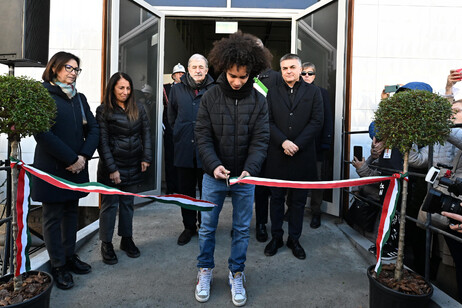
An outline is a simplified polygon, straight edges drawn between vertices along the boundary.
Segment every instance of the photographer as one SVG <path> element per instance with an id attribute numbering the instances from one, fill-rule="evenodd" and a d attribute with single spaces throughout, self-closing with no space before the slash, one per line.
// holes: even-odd
<path id="1" fill-rule="evenodd" d="M 357 174 L 361 177 L 375 176 L 384 175 L 380 168 L 385 167 L 385 168 L 402 169 L 402 156 L 397 150 L 393 150 L 388 159 L 384 159 L 384 153 L 385 147 L 383 142 L 376 139 L 375 135 L 376 131 L 374 122 L 372 122 L 369 127 L 369 135 L 372 139 L 371 150 L 371 155 L 365 160 L 363 156 L 361 161 L 356 157 L 353 158 L 352 164 L 356 169 Z M 399 226 L 398 221 L 398 215 L 396 215 L 392 223 L 389 239 L 382 249 L 382 260 L 394 260 L 397 256 L 397 243 Z M 379 184 L 372 184 L 359 187 L 358 195 L 377 203 L 382 203 L 382 197 L 385 190 L 383 185 Z M 376 208 L 376 214 L 368 213 L 371 221 L 375 216 L 375 221 L 361 222 L 365 226 L 374 224 L 374 236 L 375 238 L 380 219 L 380 215 L 376 215 L 380 212 L 379 208 Z M 355 202 L 359 202 L 358 206 L 369 206 L 370 211 L 374 209 L 371 205 L 365 204 L 360 204 L 363 202 L 355 199 Z M 372 254 L 376 254 L 376 248 L 374 244 L 368 249 Z"/>
<path id="2" fill-rule="evenodd" d="M 403 169 L 403 158 L 398 149 L 384 149 L 384 144 L 375 138 L 376 131 L 374 121 L 369 128 L 369 134 L 373 139 L 371 151 L 371 155 L 366 162 L 363 158 L 360 162 L 356 156 L 351 163 L 357 170 L 358 175 L 362 177 L 380 175 L 389 175 Z M 411 216 L 416 217 L 421 204 L 426 193 L 426 185 L 424 181 L 414 177 L 409 177 L 408 206 L 408 212 Z M 406 231 L 412 234 L 413 242 L 410 243 L 414 254 L 412 267 L 419 272 L 423 272 L 424 266 L 424 259 L 419 256 L 424 256 L 425 240 L 425 234 L 416 228 L 408 225 Z M 390 237 L 387 243 L 383 248 L 383 260 L 390 260 L 396 257 L 398 233 L 399 226 L 398 219 L 398 214 L 392 222 L 392 227 Z M 416 148 L 410 152 L 409 159 L 409 165 L 412 171 L 427 165 L 428 147 L 427 151 Z M 420 82 L 410 82 L 398 88 L 396 92 L 415 90 L 423 90 L 432 92 L 432 87 L 426 83 Z M 385 86 L 381 94 L 381 99 L 385 99 L 390 96 L 386 89 L 391 86 Z M 375 245 L 372 245 L 368 251 L 375 254 Z M 386 191 L 388 184 L 383 182 L 382 192 Z M 454 156 L 454 149 L 448 159 L 449 164 Z M 381 204 L 383 193 L 379 197 L 376 192 Z M 366 194 L 368 197 L 372 196 L 371 192 Z M 378 222 L 376 222 L 376 230 Z"/>
<path id="3" fill-rule="evenodd" d="M 462 243 L 455 240 L 449 237 L 445 236 L 444 237 L 454 261 L 456 272 L 457 287 L 459 300 L 460 302 L 462 299 Z M 458 94 L 455 98 L 456 100 L 452 107 L 454 111 L 454 124 L 462 124 L 462 95 Z M 458 150 L 456 154 L 452 164 L 453 168 L 453 178 L 462 178 L 462 151 Z M 462 224 L 457 224 L 453 223 L 449 225 L 449 230 L 445 230 L 451 233 L 460 237 L 459 233 L 462 233 Z M 440 214 L 454 220 L 462 222 L 462 216 L 458 214 L 444 211 Z M 459 207 L 456 211 L 461 209 Z"/>

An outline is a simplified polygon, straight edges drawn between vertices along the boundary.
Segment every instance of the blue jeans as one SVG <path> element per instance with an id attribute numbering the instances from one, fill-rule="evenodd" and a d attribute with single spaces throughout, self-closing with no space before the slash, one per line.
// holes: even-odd
<path id="1" fill-rule="evenodd" d="M 201 224 L 199 232 L 199 237 L 200 253 L 198 257 L 198 268 L 214 268 L 215 233 L 217 228 L 220 213 L 223 207 L 224 200 L 229 191 L 231 195 L 233 207 L 233 235 L 231 247 L 231 254 L 228 260 L 228 268 L 233 274 L 244 270 L 246 258 L 246 254 L 249 241 L 249 227 L 251 222 L 253 207 L 255 186 L 248 184 L 227 186 L 225 180 L 218 180 L 204 173 L 203 180 L 203 199 L 212 202 L 217 205 L 212 211 L 203 211 Z"/>

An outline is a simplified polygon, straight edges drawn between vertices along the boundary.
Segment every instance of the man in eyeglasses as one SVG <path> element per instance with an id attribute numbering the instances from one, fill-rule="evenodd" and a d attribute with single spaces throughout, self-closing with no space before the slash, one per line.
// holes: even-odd
<path id="1" fill-rule="evenodd" d="M 299 56 L 295 54 L 286 54 L 280 60 L 280 64 L 283 81 L 280 85 L 269 89 L 267 97 L 270 127 L 270 142 L 268 147 L 267 162 L 265 176 L 274 179 L 302 181 L 310 181 L 317 180 L 315 139 L 322 127 L 324 118 L 321 92 L 318 87 L 305 83 L 301 77 L 302 68 Z M 305 205 L 308 191 L 304 189 L 282 188 L 272 187 L 270 206 L 271 230 L 272 239 L 265 248 L 264 252 L 266 256 L 273 256 L 283 245 L 283 233 L 284 205 L 287 193 L 289 209 L 288 221 L 289 225 L 287 245 L 292 251 L 294 256 L 299 259 L 306 259 L 306 254 L 299 242 L 302 230 Z"/>
<path id="2" fill-rule="evenodd" d="M 321 180 L 321 176 L 324 172 L 323 167 L 328 156 L 328 153 L 331 149 L 333 134 L 333 116 L 328 91 L 324 88 L 317 86 L 321 91 L 323 101 L 324 113 L 324 124 L 319 134 L 316 138 L 316 151 L 317 163 L 318 179 Z M 321 226 L 321 206 L 323 199 L 323 190 L 319 189 L 315 189 L 311 191 L 311 207 L 312 215 L 310 227 L 315 229 Z M 302 64 L 302 77 L 304 81 L 310 84 L 313 84 L 316 77 L 316 68 L 314 64 L 310 62 L 306 62 Z"/>

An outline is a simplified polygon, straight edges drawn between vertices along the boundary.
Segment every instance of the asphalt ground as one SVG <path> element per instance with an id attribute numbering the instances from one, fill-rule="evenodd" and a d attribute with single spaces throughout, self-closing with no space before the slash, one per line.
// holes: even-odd
<path id="1" fill-rule="evenodd" d="M 92 265 L 92 273 L 85 275 L 74 275 L 75 286 L 69 290 L 61 290 L 53 287 L 50 307 L 233 307 L 227 279 L 228 275 L 227 260 L 230 254 L 231 236 L 231 204 L 228 198 L 222 211 L 216 236 L 215 264 L 210 300 L 206 303 L 200 303 L 195 300 L 194 293 L 197 273 L 198 237 L 194 236 L 189 244 L 182 246 L 177 245 L 177 238 L 183 229 L 179 207 L 157 203 L 148 204 L 135 210 L 134 225 L 134 240 L 141 251 L 141 257 L 134 259 L 130 258 L 119 248 L 120 238 L 115 236 L 113 242 L 119 261 L 117 265 L 106 265 L 101 261 L 99 235 L 95 234 L 77 251 L 81 259 Z M 245 273 L 248 298 L 246 307 L 368 307 L 369 303 L 366 270 L 370 263 L 340 229 L 343 224 L 336 225 L 338 218 L 323 214 L 322 226 L 316 230 L 309 227 L 310 218 L 308 213 L 304 220 L 303 232 L 300 242 L 307 254 L 306 260 L 296 259 L 289 248 L 283 246 L 274 257 L 266 257 L 263 252 L 267 243 L 260 243 L 255 238 L 255 220 L 251 225 L 251 236 L 248 249 Z M 283 226 L 287 232 L 287 222 Z"/>

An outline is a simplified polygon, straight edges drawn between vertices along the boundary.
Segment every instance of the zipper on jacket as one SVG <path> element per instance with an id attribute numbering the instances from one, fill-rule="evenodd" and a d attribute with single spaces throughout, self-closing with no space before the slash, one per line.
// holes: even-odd
<path id="1" fill-rule="evenodd" d="M 234 146 L 235 150 L 234 161 L 234 168 L 236 172 L 239 172 L 238 167 L 238 125 L 238 99 L 236 99 L 235 102 L 235 135 Z M 240 174 L 236 174 L 235 176 L 240 176 Z"/>
<path id="2" fill-rule="evenodd" d="M 78 130 L 77 119 L 75 113 L 74 103 L 73 99 L 74 98 L 70 99 L 72 111 L 73 111 L 74 122 L 75 130 L 76 135 L 78 135 Z M 76 95 L 78 95 L 77 93 Z"/>

